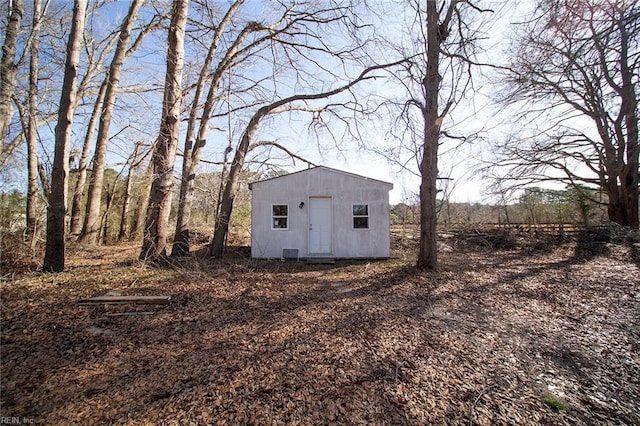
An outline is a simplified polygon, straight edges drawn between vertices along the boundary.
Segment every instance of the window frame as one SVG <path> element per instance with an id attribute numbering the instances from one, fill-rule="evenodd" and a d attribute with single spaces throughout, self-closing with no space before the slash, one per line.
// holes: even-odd
<path id="1" fill-rule="evenodd" d="M 271 230 L 280 231 L 285 231 L 289 230 L 289 218 L 290 220 L 289 213 L 290 209 L 288 204 L 271 204 Z M 276 207 L 282 207 L 282 206 L 286 207 L 286 215 L 276 215 L 274 209 Z M 286 219 L 286 227 L 275 227 L 275 219 Z"/>
<path id="2" fill-rule="evenodd" d="M 370 230 L 370 218 L 369 203 L 352 203 L 352 230 Z M 356 227 L 355 223 L 356 219 L 361 219 L 366 218 L 366 227 Z M 355 210 L 356 206 L 364 206 L 365 208 L 366 214 L 356 214 Z"/>

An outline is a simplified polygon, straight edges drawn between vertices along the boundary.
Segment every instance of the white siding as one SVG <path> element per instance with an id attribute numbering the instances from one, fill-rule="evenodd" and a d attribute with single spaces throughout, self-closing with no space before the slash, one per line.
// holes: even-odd
<path id="1" fill-rule="evenodd" d="M 332 255 L 338 258 L 388 258 L 390 253 L 389 218 L 389 192 L 392 188 L 392 184 L 324 167 L 318 167 L 259 182 L 252 183 L 252 258 L 280 258 L 283 249 L 298 249 L 301 257 L 309 256 L 309 197 L 332 197 Z M 273 230 L 271 226 L 272 204 L 289 204 L 288 230 Z M 369 229 L 353 229 L 352 204 L 367 204 L 369 208 Z M 299 208 L 300 203 L 304 203 L 303 207 Z"/>

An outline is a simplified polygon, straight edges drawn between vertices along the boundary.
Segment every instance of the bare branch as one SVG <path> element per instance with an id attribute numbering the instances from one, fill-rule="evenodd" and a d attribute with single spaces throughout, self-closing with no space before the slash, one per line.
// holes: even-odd
<path id="1" fill-rule="evenodd" d="M 297 159 L 311 166 L 315 166 L 314 163 L 294 153 L 282 145 L 272 141 L 261 141 L 254 143 L 249 146 L 247 151 L 249 152 L 259 147 L 269 146 L 270 147 L 274 147 L 284 152 L 293 159 Z"/>

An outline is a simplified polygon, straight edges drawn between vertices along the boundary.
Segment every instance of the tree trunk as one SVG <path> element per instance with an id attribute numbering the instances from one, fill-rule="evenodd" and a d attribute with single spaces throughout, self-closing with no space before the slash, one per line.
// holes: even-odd
<path id="1" fill-rule="evenodd" d="M 436 226 L 437 222 L 436 205 L 437 187 L 436 189 L 437 175 L 437 154 L 439 130 L 433 130 L 434 125 L 429 126 L 430 118 L 437 118 L 435 114 L 430 114 L 425 110 L 425 131 L 423 157 L 421 165 L 420 208 L 420 229 L 419 252 L 417 264 L 418 268 L 431 269 L 437 268 L 437 231 Z"/>
<path id="2" fill-rule="evenodd" d="M 20 26 L 20 22 L 23 16 L 24 10 L 24 5 L 23 0 L 13 0 L 9 5 L 8 21 L 6 26 L 4 43 L 2 47 L 2 57 L 0 61 L 0 142 L 2 146 L 2 154 L 0 157 L 0 169 L 12 153 L 13 147 L 5 146 L 5 140 L 12 115 L 12 97 L 14 92 L 16 81 L 17 66 L 15 62 L 16 47 Z"/>
<path id="3" fill-rule="evenodd" d="M 104 103 L 100 120 L 93 162 L 93 168 L 90 180 L 84 224 L 78 241 L 85 244 L 95 244 L 97 239 L 99 230 L 100 212 L 106 156 L 109 139 L 109 130 L 119 84 L 120 76 L 132 31 L 139 10 L 143 0 L 132 0 L 128 13 L 121 26 L 117 46 L 110 66 Z"/>
<path id="4" fill-rule="evenodd" d="M 47 173 L 42 162 L 38 158 L 38 176 L 39 176 L 45 199 L 49 199 L 51 192 L 51 183 Z"/>
<path id="5" fill-rule="evenodd" d="M 210 248 L 210 256 L 217 258 L 222 257 L 229 227 L 229 223 L 233 208 L 233 204 L 238 190 L 240 174 L 242 170 L 251 139 L 257 130 L 260 120 L 268 114 L 268 110 L 261 114 L 254 115 L 242 136 L 240 143 L 237 148 L 230 169 L 229 174 L 226 179 L 224 189 L 221 200 L 219 200 L 220 209 L 215 220 L 214 236 Z M 263 108 L 258 111 L 262 112 Z"/>
<path id="6" fill-rule="evenodd" d="M 629 48 L 631 44 L 629 37 L 629 31 L 624 22 L 624 12 L 614 25 L 620 36 L 620 43 L 618 47 L 619 58 L 617 64 L 622 84 L 614 87 L 620 98 L 620 105 L 614 130 L 618 141 L 617 146 L 610 142 L 606 129 L 601 131 L 605 143 L 606 167 L 608 174 L 608 179 L 606 187 L 608 198 L 608 216 L 610 220 L 621 225 L 638 229 L 639 225 L 638 208 L 638 172 L 639 161 L 638 138 L 638 96 L 635 91 L 634 80 L 634 71 L 633 66 L 629 64 Z M 622 159 L 626 158 L 626 162 Z"/>
<path id="7" fill-rule="evenodd" d="M 47 221 L 47 234 L 43 270 L 47 272 L 59 272 L 64 270 L 65 256 L 65 218 L 66 214 L 69 162 L 69 150 L 74 111 L 80 54 L 81 43 L 84 30 L 87 0 L 74 0 L 73 18 L 67 48 L 67 56 L 58 116 L 58 122 L 55 129 L 55 147 Z"/>
<path id="8" fill-rule="evenodd" d="M 625 124 L 626 132 L 626 164 L 622 171 L 621 181 L 622 191 L 621 198 L 625 206 L 626 223 L 622 224 L 638 230 L 640 225 L 638 206 L 639 202 L 639 144 L 638 140 L 639 134 L 639 113 L 638 108 L 639 102 L 634 83 L 634 73 L 636 82 L 638 69 L 629 64 L 629 30 L 622 19 L 616 22 L 621 35 L 620 52 L 620 70 L 622 81 L 620 92 L 621 99 L 620 114 Z"/>
<path id="9" fill-rule="evenodd" d="M 435 269 L 437 265 L 437 240 L 436 225 L 437 221 L 436 206 L 437 186 L 436 188 L 438 170 L 437 165 L 438 146 L 440 131 L 440 120 L 438 112 L 438 98 L 440 82 L 440 77 L 438 72 L 441 38 L 438 22 L 439 17 L 435 1 L 429 1 L 426 6 L 427 20 L 426 32 L 427 36 L 427 69 L 423 82 L 425 101 L 423 113 L 424 133 L 423 157 L 420 166 L 421 179 L 420 194 L 420 240 L 417 267 L 427 269 Z"/>
<path id="10" fill-rule="evenodd" d="M 132 178 L 133 172 L 136 166 L 138 154 L 143 141 L 141 139 L 136 145 L 129 164 L 129 167 L 126 179 L 121 212 L 120 225 L 118 236 L 118 242 L 124 241 L 127 235 L 127 225 L 131 198 L 132 184 Z"/>
<path id="11" fill-rule="evenodd" d="M 70 227 L 70 235 L 79 235 L 82 228 L 82 202 L 86 181 L 90 150 L 91 145 L 95 131 L 96 125 L 100 116 L 100 111 L 104 103 L 107 86 L 107 79 L 105 79 L 101 85 L 92 113 L 85 136 L 81 155 L 79 160 L 78 171 L 78 175 L 74 191 L 71 210 Z"/>
<path id="12" fill-rule="evenodd" d="M 99 243 L 106 246 L 108 239 L 108 235 L 109 225 L 108 220 L 116 190 L 119 177 L 116 177 L 114 180 L 113 185 L 107 184 L 106 198 L 105 203 L 105 208 L 103 214 L 101 215 Z"/>
<path id="13" fill-rule="evenodd" d="M 194 142 L 187 133 L 187 139 L 185 144 L 179 195 L 178 208 L 174 240 L 171 256 L 178 257 L 187 255 L 190 251 L 190 232 L 189 228 L 192 200 L 192 183 L 195 178 L 197 164 L 192 157 L 193 153 L 193 145 L 198 146 L 201 142 L 198 140 Z"/>
<path id="14" fill-rule="evenodd" d="M 120 220 L 120 224 L 118 236 L 118 241 L 120 242 L 124 241 L 127 235 L 128 229 L 128 217 L 129 213 L 131 196 L 132 180 L 131 178 L 132 174 L 132 168 L 130 168 L 127 177 L 125 186 L 125 190 L 123 198 L 123 203 L 121 211 Z"/>
<path id="15" fill-rule="evenodd" d="M 29 106 L 27 134 L 27 177 L 26 226 L 27 237 L 31 242 L 33 247 L 37 231 L 38 179 L 37 124 L 38 102 L 38 63 L 39 33 L 41 14 L 41 0 L 34 0 L 34 6 L 32 24 L 32 34 L 33 38 L 30 53 L 29 78 L 29 88 L 28 90 Z"/>
<path id="16" fill-rule="evenodd" d="M 139 189 L 140 199 L 136 206 L 136 209 L 129 234 L 129 240 L 138 240 L 143 234 L 143 225 L 145 224 L 147 208 L 148 208 L 151 185 L 153 178 L 153 163 L 151 160 L 148 165 Z"/>
<path id="17" fill-rule="evenodd" d="M 150 193 L 142 247 L 139 259 L 155 261 L 160 257 L 166 255 L 166 243 L 168 232 L 168 219 L 170 214 L 174 164 L 178 141 L 179 133 L 182 92 L 181 84 L 184 61 L 184 38 L 189 0 L 174 0 L 168 38 L 167 64 L 162 115 L 159 135 L 154 146 L 152 160 L 154 173 Z"/>

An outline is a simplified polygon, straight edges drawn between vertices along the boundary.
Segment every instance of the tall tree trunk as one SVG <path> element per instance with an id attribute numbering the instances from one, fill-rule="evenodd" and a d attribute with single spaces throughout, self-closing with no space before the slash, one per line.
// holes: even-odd
<path id="1" fill-rule="evenodd" d="M 31 45 L 30 54 L 29 77 L 29 87 L 28 91 L 29 105 L 27 135 L 27 180 L 26 221 L 26 228 L 27 236 L 33 243 L 35 240 L 37 229 L 38 179 L 37 124 L 38 102 L 38 63 L 39 33 L 41 14 L 41 0 L 34 0 L 33 5 L 32 34 L 33 39 Z"/>
<path id="2" fill-rule="evenodd" d="M 71 211 L 70 226 L 70 235 L 77 235 L 81 232 L 82 226 L 82 202 L 86 180 L 89 161 L 90 149 L 93 138 L 105 97 L 107 86 L 107 79 L 105 78 L 100 88 L 86 132 L 78 167 L 78 174 L 73 195 Z"/>
<path id="3" fill-rule="evenodd" d="M 436 200 L 437 190 L 436 186 L 437 178 L 437 151 L 439 131 L 431 129 L 434 125 L 429 126 L 430 119 L 435 117 L 426 110 L 424 115 L 425 123 L 425 130 L 423 156 L 420 169 L 421 173 L 420 198 L 420 235 L 419 252 L 417 264 L 418 267 L 428 269 L 435 269 L 437 266 L 437 233 L 436 226 L 437 222 L 436 205 Z"/>
<path id="4" fill-rule="evenodd" d="M 4 43 L 2 47 L 2 57 L 0 60 L 0 142 L 2 145 L 2 154 L 0 157 L 0 169 L 12 151 L 12 147 L 5 146 L 5 140 L 12 115 L 12 98 L 14 91 L 16 82 L 17 64 L 15 63 L 16 47 L 18 36 L 20 29 L 20 22 L 23 16 L 24 10 L 24 5 L 23 0 L 14 0 L 9 3 L 8 21 L 6 26 Z"/>
<path id="5" fill-rule="evenodd" d="M 152 161 L 154 170 L 145 225 L 143 242 L 139 259 L 155 261 L 160 257 L 166 255 L 166 242 L 168 234 L 168 222 L 171 206 L 171 200 L 173 181 L 173 172 L 179 134 L 182 87 L 181 83 L 184 63 L 184 40 L 189 0 L 174 0 L 168 37 L 167 63 L 162 116 L 159 135 L 154 146 Z"/>
<path id="6" fill-rule="evenodd" d="M 635 93 L 634 77 L 637 82 L 638 69 L 629 64 L 629 30 L 621 18 L 616 23 L 621 36 L 620 51 L 620 71 L 622 79 L 622 85 L 620 89 L 621 102 L 620 115 L 625 124 L 626 132 L 626 152 L 627 162 L 622 171 L 622 175 L 620 180 L 622 188 L 622 199 L 625 205 L 625 214 L 627 222 L 622 224 L 638 230 L 640 226 L 639 211 L 639 157 L 640 153 L 638 140 L 639 136 L 639 94 Z"/>
<path id="7" fill-rule="evenodd" d="M 127 50 L 133 27 L 139 10 L 143 0 L 132 0 L 128 13 L 121 26 L 118 42 L 110 67 L 104 103 L 100 120 L 93 162 L 93 168 L 89 184 L 86 212 L 82 231 L 79 237 L 79 242 L 86 244 L 96 244 L 100 225 L 100 212 L 106 155 L 109 138 L 109 131 L 122 68 L 127 54 Z"/>
<path id="8" fill-rule="evenodd" d="M 205 140 L 196 140 L 195 142 L 190 138 L 185 141 L 179 196 L 178 201 L 178 208 L 174 238 L 171 256 L 178 257 L 187 255 L 190 251 L 190 232 L 189 228 L 191 212 L 193 184 L 192 183 L 195 178 L 197 163 L 192 159 L 193 151 L 193 145 L 204 145 Z"/>
<path id="9" fill-rule="evenodd" d="M 427 68 L 423 83 L 425 98 L 425 102 L 423 111 L 424 135 L 423 157 L 420 166 L 421 179 L 420 194 L 420 240 L 417 267 L 434 270 L 437 266 L 437 236 L 436 229 L 437 217 L 436 213 L 437 179 L 438 170 L 437 163 L 438 147 L 441 121 L 438 112 L 438 98 L 440 82 L 439 69 L 439 62 L 441 38 L 439 27 L 437 6 L 435 1 L 428 1 L 426 6 L 427 20 L 426 32 L 427 36 Z"/>
<path id="10" fill-rule="evenodd" d="M 100 86 L 96 100 L 94 104 L 90 120 L 87 126 L 78 167 L 78 175 L 73 193 L 70 222 L 70 234 L 78 236 L 82 229 L 84 219 L 82 205 L 88 170 L 89 158 L 94 138 L 101 112 L 103 108 L 106 91 L 108 85 L 109 75 L 106 74 Z M 87 71 L 82 81 L 79 86 L 79 95 L 82 96 L 87 90 L 89 84 L 101 69 L 106 56 L 110 53 L 112 48 L 120 38 L 114 35 L 108 37 L 105 45 L 97 58 L 90 58 Z M 95 8 L 99 4 L 94 4 Z"/>
<path id="11" fill-rule="evenodd" d="M 65 218 L 66 214 L 69 162 L 69 150 L 74 111 L 80 54 L 81 43 L 85 25 L 85 16 L 87 0 L 75 0 L 71 29 L 67 46 L 67 56 L 58 116 L 58 122 L 55 129 L 55 149 L 52 173 L 51 188 L 47 218 L 47 234 L 43 270 L 47 272 L 59 272 L 64 270 L 65 256 Z"/>
<path id="12" fill-rule="evenodd" d="M 605 144 L 605 166 L 608 175 L 605 186 L 608 197 L 608 216 L 610 220 L 619 224 L 637 229 L 639 225 L 638 209 L 639 195 L 639 176 L 638 115 L 638 95 L 635 91 L 634 80 L 637 70 L 629 62 L 629 50 L 631 45 L 629 23 L 625 23 L 625 14 L 629 11 L 620 11 L 621 15 L 612 26 L 612 31 L 617 31 L 619 35 L 619 46 L 615 46 L 619 57 L 615 65 L 622 84 L 614 83 L 607 67 L 603 45 L 598 35 L 594 35 L 596 46 L 600 49 L 602 61 L 601 67 L 606 80 L 619 97 L 620 104 L 617 116 L 613 124 L 613 131 L 615 138 L 608 133 L 609 129 L 603 126 L 603 120 L 596 121 L 602 138 Z"/>

